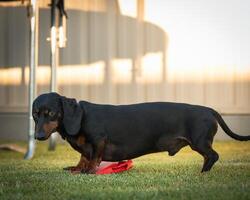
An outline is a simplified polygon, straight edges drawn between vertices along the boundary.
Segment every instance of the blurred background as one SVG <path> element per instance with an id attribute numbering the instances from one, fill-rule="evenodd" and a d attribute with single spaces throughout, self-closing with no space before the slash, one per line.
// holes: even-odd
<path id="1" fill-rule="evenodd" d="M 250 134 L 250 2 L 246 0 L 177 0 L 67 0 L 64 5 L 68 16 L 66 29 L 67 43 L 65 48 L 59 50 L 59 65 L 57 69 L 57 89 L 60 94 L 80 100 L 84 100 L 98 103 L 121 104 L 155 101 L 185 102 L 213 107 L 221 113 L 231 129 L 242 135 Z M 0 2 L 0 140 L 27 140 L 28 134 L 28 94 L 29 72 L 29 23 L 27 16 L 26 7 L 19 2 Z M 50 84 L 50 44 L 47 40 L 50 34 L 50 15 L 49 0 L 39 0 L 39 53 L 37 75 L 37 94 L 49 92 Z M 216 138 L 222 140 L 229 138 L 220 130 Z"/>

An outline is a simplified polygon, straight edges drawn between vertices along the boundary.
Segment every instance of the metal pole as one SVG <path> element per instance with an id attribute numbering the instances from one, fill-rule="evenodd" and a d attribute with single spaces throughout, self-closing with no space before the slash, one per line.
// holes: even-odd
<path id="1" fill-rule="evenodd" d="M 56 71 L 57 65 L 57 37 L 56 18 L 56 8 L 57 0 L 51 0 L 51 30 L 50 34 L 51 50 L 50 58 L 51 64 L 51 80 L 50 91 L 52 92 L 56 92 L 57 88 L 56 79 L 57 81 L 57 69 Z M 55 133 L 51 135 L 49 142 L 49 150 L 55 150 L 56 142 L 56 135 Z"/>
<path id="2" fill-rule="evenodd" d="M 56 52 L 57 48 L 57 36 L 56 19 L 56 0 L 52 0 L 51 3 L 51 57 L 50 55 L 51 61 L 51 88 L 50 88 L 52 92 L 55 92 L 56 90 L 56 80 L 57 76 L 56 72 L 57 62 L 57 56 Z"/>
<path id="3" fill-rule="evenodd" d="M 30 21 L 30 60 L 29 81 L 29 108 L 28 129 L 28 150 L 23 158 L 27 159 L 31 159 L 33 157 L 35 149 L 34 130 L 34 124 L 32 114 L 32 103 L 34 99 L 36 96 L 36 70 L 38 63 L 38 47 L 38 14 L 39 10 L 38 8 L 38 4 L 36 0 L 31 0 L 30 3 L 30 17 L 29 15 Z"/>

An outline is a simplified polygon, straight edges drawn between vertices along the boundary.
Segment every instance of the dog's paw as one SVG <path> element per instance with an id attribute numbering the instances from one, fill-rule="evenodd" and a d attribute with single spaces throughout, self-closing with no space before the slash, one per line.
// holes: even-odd
<path id="1" fill-rule="evenodd" d="M 78 174 L 82 173 L 81 169 L 76 169 L 78 168 L 74 169 L 71 169 L 70 172 L 72 174 Z"/>
<path id="2" fill-rule="evenodd" d="M 90 168 L 84 171 L 86 172 L 83 173 L 90 174 L 96 174 L 97 170 L 97 168 Z"/>
<path id="3" fill-rule="evenodd" d="M 68 171 L 72 171 L 70 170 L 76 167 L 74 166 L 67 166 L 69 167 L 64 167 L 63 170 Z"/>
<path id="4" fill-rule="evenodd" d="M 70 171 L 71 173 L 76 174 L 82 173 L 86 173 L 87 169 L 84 167 L 74 167 L 76 168 L 72 168 Z"/>
<path id="5" fill-rule="evenodd" d="M 68 171 L 73 174 L 85 173 L 86 169 L 87 168 L 83 168 L 78 166 L 71 166 L 63 168 L 63 170 Z"/>

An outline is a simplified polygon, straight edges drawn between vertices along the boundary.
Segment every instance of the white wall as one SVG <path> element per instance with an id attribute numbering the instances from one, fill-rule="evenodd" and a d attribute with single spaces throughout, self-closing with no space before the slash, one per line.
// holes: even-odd
<path id="1" fill-rule="evenodd" d="M 146 4 L 145 19 L 154 22 L 164 29 L 168 34 L 170 42 L 169 41 L 168 57 L 169 69 L 175 68 L 175 70 L 191 67 L 195 65 L 200 67 L 213 66 L 226 66 L 238 65 L 240 70 L 250 71 L 250 22 L 250 0 L 190 0 L 146 0 Z"/>

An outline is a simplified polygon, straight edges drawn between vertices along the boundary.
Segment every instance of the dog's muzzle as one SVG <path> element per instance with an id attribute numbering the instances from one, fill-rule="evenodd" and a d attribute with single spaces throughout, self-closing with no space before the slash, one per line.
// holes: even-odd
<path id="1" fill-rule="evenodd" d="M 35 139 L 40 140 L 46 140 L 47 138 L 45 132 L 41 131 L 41 132 L 35 134 Z"/>

